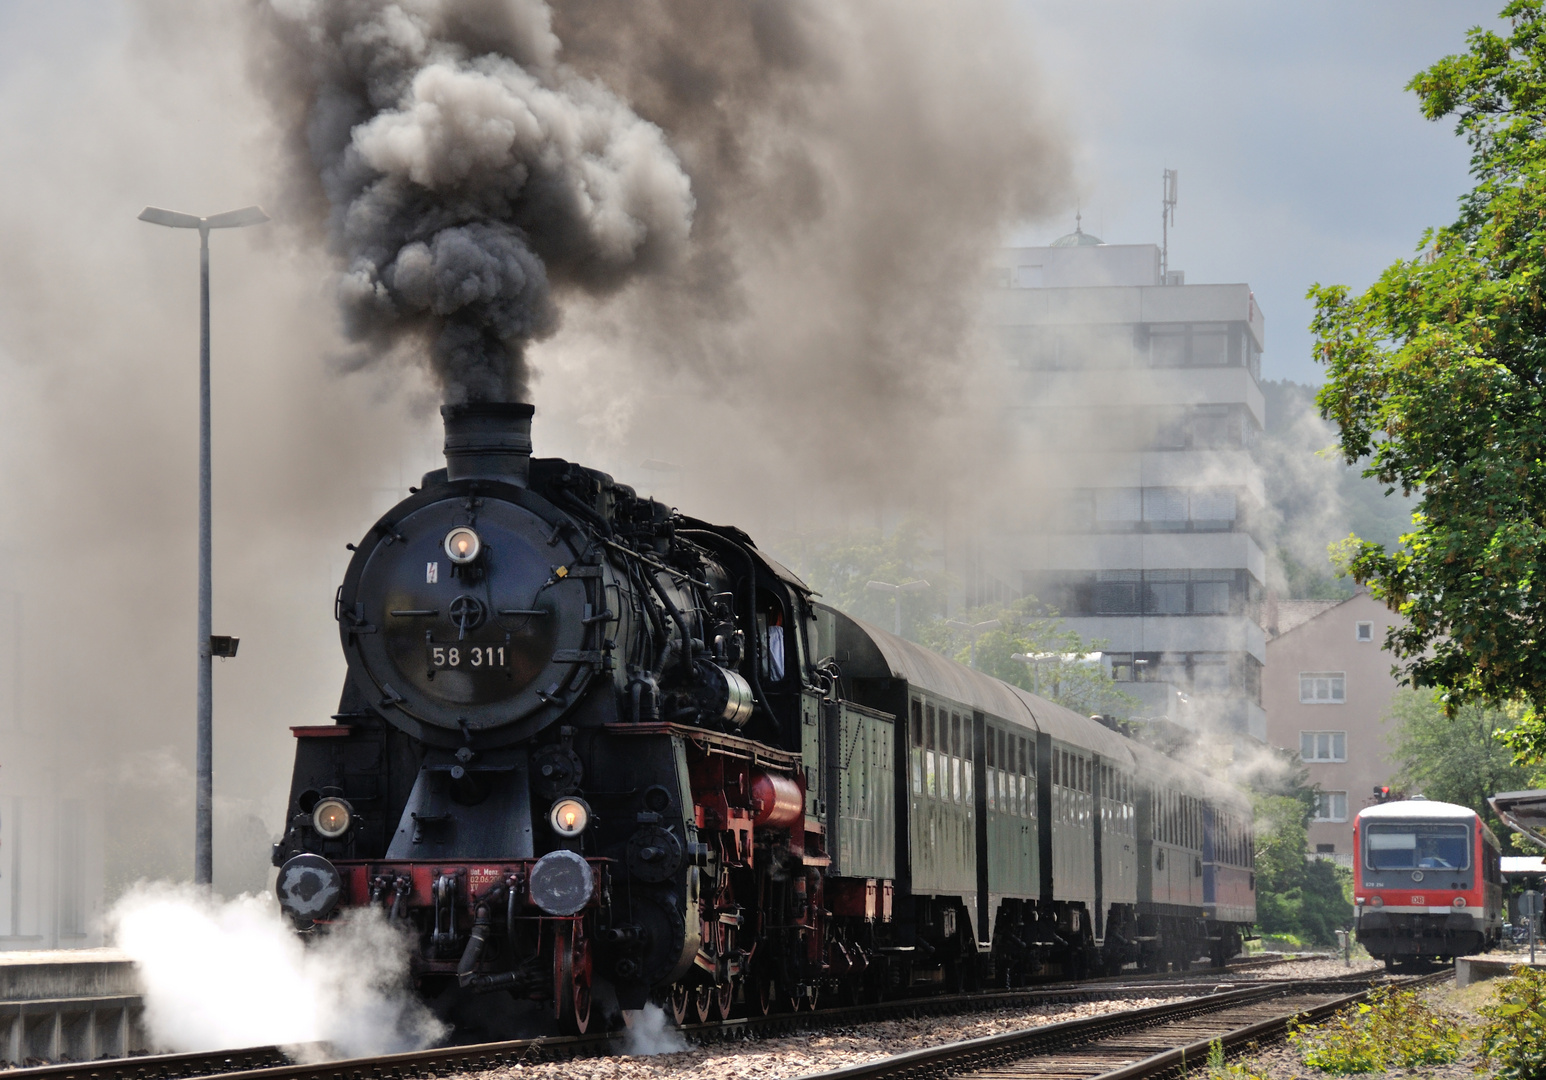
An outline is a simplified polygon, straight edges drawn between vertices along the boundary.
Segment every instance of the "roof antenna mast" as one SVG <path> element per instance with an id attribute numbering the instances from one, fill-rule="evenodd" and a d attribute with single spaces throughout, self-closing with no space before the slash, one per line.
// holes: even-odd
<path id="1" fill-rule="evenodd" d="M 1168 284 L 1168 228 L 1174 224 L 1174 212 L 1177 200 L 1178 170 L 1166 169 L 1163 171 L 1162 218 L 1161 282 Z"/>

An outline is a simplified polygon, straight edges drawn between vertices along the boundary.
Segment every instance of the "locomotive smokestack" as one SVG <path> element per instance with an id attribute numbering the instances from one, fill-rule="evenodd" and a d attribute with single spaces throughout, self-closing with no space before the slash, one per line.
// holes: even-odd
<path id="1" fill-rule="evenodd" d="M 530 433 L 534 405 L 521 403 L 470 403 L 442 405 L 441 411 L 445 427 L 445 451 L 448 479 L 488 478 L 523 486 L 527 486 L 532 448 Z"/>

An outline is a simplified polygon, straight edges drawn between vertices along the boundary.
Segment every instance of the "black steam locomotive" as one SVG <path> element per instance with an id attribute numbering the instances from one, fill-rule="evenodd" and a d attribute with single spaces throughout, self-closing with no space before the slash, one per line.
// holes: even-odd
<path id="1" fill-rule="evenodd" d="M 1234 956 L 1255 917 L 1250 806 L 1236 791 L 1083 717 L 828 608 L 740 531 L 683 516 L 596 471 L 561 460 L 531 458 L 530 405 L 470 404 L 444 406 L 446 464 L 376 524 L 357 547 L 335 605 L 349 675 L 333 724 L 293 728 L 298 743 L 285 834 L 275 849 L 280 904 L 303 930 L 325 925 L 346 908 L 375 905 L 418 941 L 413 974 L 425 994 L 490 993 L 539 1003 L 563 1029 L 580 1033 L 593 1023 L 593 992 L 632 1010 L 658 1000 L 680 1021 L 873 997 L 1169 965 Z"/>

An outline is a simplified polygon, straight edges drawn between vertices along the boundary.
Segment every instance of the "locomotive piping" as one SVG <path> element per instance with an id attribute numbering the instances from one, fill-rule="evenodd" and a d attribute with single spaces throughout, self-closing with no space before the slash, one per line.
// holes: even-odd
<path id="1" fill-rule="evenodd" d="M 748 573 L 748 598 L 747 619 L 754 619 L 756 598 L 756 567 L 754 558 L 743 546 L 728 538 L 706 530 L 688 529 L 678 529 L 678 535 L 705 536 L 722 541 L 745 559 Z M 768 705 L 760 681 L 756 656 L 747 667 L 755 700 L 762 708 L 776 735 L 781 733 L 781 725 L 776 714 Z"/>

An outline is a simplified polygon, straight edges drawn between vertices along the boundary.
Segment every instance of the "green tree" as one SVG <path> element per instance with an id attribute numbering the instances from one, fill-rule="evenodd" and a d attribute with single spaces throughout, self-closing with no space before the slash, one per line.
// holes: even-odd
<path id="1" fill-rule="evenodd" d="M 1474 705 L 1460 706 L 1449 718 L 1433 690 L 1407 690 L 1396 693 L 1387 711 L 1393 762 L 1397 765 L 1396 783 L 1406 791 L 1471 808 L 1482 816 L 1498 836 L 1507 838 L 1508 831 L 1492 813 L 1485 798 L 1500 791 L 1519 790 L 1530 786 L 1529 769 L 1514 762 L 1512 753 L 1494 734 L 1514 728 L 1522 711 L 1516 706 L 1498 710 Z"/>
<path id="2" fill-rule="evenodd" d="M 1349 873 L 1326 860 L 1306 858 L 1307 828 L 1313 803 L 1298 795 L 1262 794 L 1255 795 L 1257 927 L 1265 934 L 1292 935 L 1310 944 L 1335 945 L 1335 931 L 1349 926 L 1353 910 L 1346 896 L 1345 880 Z"/>
<path id="3" fill-rule="evenodd" d="M 1404 618 L 1386 637 L 1407 683 L 1440 688 L 1447 711 L 1472 703 L 1525 699 L 1539 715 L 1546 700 L 1546 382 L 1546 27 L 1541 0 L 1514 0 L 1501 13 L 1512 25 L 1507 37 L 1478 28 L 1468 32 L 1468 51 L 1442 59 L 1409 83 L 1429 120 L 1451 117 L 1471 147 L 1474 188 L 1462 198 L 1456 222 L 1425 234 L 1418 255 L 1390 266 L 1369 289 L 1354 298 L 1345 286 L 1314 286 L 1316 348 L 1330 375 L 1317 400 L 1324 415 L 1339 425 L 1340 453 L 1390 490 L 1419 495 L 1412 526 L 1395 549 L 1351 535 L 1340 547 L 1345 567 Z M 1546 730 L 1534 721 L 1535 746 L 1546 748 Z"/>
<path id="4" fill-rule="evenodd" d="M 925 543 L 921 524 L 910 520 L 886 535 L 878 531 L 798 536 L 781 545 L 778 555 L 831 606 L 886 629 L 893 630 L 895 614 L 893 595 L 866 588 L 871 580 L 900 585 L 925 579 L 929 587 L 904 594 L 901 600 L 902 636 L 917 641 L 920 629 L 943 614 L 949 586 L 943 574 L 931 569 L 931 553 Z"/>
<path id="5" fill-rule="evenodd" d="M 1100 643 L 1087 643 L 1055 614 L 1033 598 L 1026 598 L 1008 605 L 980 607 L 961 615 L 957 621 L 973 625 L 996 619 L 1000 625 L 977 636 L 975 652 L 977 670 L 1085 714 L 1126 714 L 1138 704 L 1137 700 L 1119 690 L 1099 660 Z M 962 663 L 969 663 L 973 653 L 970 633 L 937 618 L 921 629 L 920 642 Z M 1037 658 L 1030 662 L 1014 658 L 1018 655 Z"/>
<path id="6" fill-rule="evenodd" d="M 944 617 L 950 580 L 934 563 L 920 524 L 909 521 L 886 535 L 876 531 L 799 537 L 783 544 L 779 555 L 830 605 L 888 630 L 894 626 L 895 602 L 891 594 L 868 589 L 868 581 L 882 581 L 898 585 L 923 579 L 929 587 L 902 596 L 902 636 L 966 664 L 972 656 L 971 637 Z M 1119 690 L 1095 655 L 1101 644 L 1085 642 L 1052 611 L 1030 597 L 1006 605 L 978 607 L 956 617 L 970 625 L 996 619 L 1001 627 L 979 635 L 976 647 L 977 668 L 985 673 L 1084 713 L 1123 713 L 1137 702 Z M 1015 654 L 1040 656 L 1034 665 L 1014 658 Z"/>
<path id="7" fill-rule="evenodd" d="M 1234 781 L 1251 791 L 1255 813 L 1257 926 L 1263 933 L 1292 936 L 1310 944 L 1334 945 L 1335 931 L 1351 924 L 1351 873 L 1327 860 L 1306 858 L 1307 835 L 1317 793 L 1297 752 L 1269 748 L 1237 766 Z"/>

